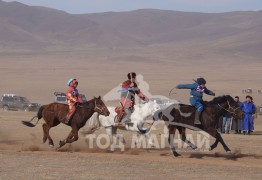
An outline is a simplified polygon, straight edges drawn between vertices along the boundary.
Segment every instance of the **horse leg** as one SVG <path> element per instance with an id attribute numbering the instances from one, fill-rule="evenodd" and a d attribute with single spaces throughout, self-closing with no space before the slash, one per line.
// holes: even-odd
<path id="1" fill-rule="evenodd" d="M 112 129 L 113 135 L 115 135 L 117 139 L 118 140 L 122 143 L 125 144 L 126 142 L 124 136 L 121 134 L 122 135 L 118 134 L 117 133 L 117 127 L 113 127 Z"/>
<path id="2" fill-rule="evenodd" d="M 210 151 L 216 148 L 218 144 L 219 141 L 217 137 L 216 140 L 210 147 Z"/>
<path id="3" fill-rule="evenodd" d="M 117 127 L 111 127 L 106 129 L 107 133 L 110 137 L 111 144 L 110 149 L 112 151 L 116 151 L 114 150 L 118 148 L 122 149 L 123 148 L 123 144 L 125 144 L 125 140 L 123 136 L 117 134 Z"/>
<path id="4" fill-rule="evenodd" d="M 220 142 L 225 150 L 227 152 L 231 151 L 225 143 L 223 139 L 220 134 L 221 133 L 216 132 L 218 131 L 216 130 L 213 131 L 209 134 L 216 138 L 216 141 L 210 146 L 210 150 L 212 150 L 217 147 L 218 143 Z"/>
<path id="5" fill-rule="evenodd" d="M 44 134 L 45 134 L 43 138 L 43 142 L 47 141 L 46 140 L 47 137 L 49 141 L 49 146 L 54 147 L 54 144 L 52 139 L 49 133 L 50 127 L 51 129 L 50 125 L 49 125 L 45 123 L 43 124 L 43 128 Z"/>
<path id="6" fill-rule="evenodd" d="M 73 139 L 71 138 L 75 137 L 74 136 L 73 130 L 71 130 L 71 131 L 65 140 L 59 142 L 59 147 L 56 149 L 60 149 L 62 147 L 67 143 L 72 143 L 68 141 Z"/>
<path id="7" fill-rule="evenodd" d="M 186 129 L 183 127 L 177 127 L 177 128 L 179 131 L 181 140 L 183 141 L 193 149 L 195 149 L 193 150 L 197 149 L 197 146 L 192 143 L 187 139 L 186 138 Z"/>
<path id="8" fill-rule="evenodd" d="M 74 136 L 70 138 L 67 138 L 66 143 L 72 143 L 78 140 L 79 136 L 78 138 L 78 131 L 73 131 L 73 134 L 70 136 Z"/>
<path id="9" fill-rule="evenodd" d="M 181 156 L 179 153 L 178 154 L 174 146 L 174 139 L 176 127 L 172 125 L 170 125 L 168 126 L 169 130 L 169 134 L 168 141 L 170 148 L 171 149 L 174 156 L 176 157 Z"/>
<path id="10" fill-rule="evenodd" d="M 115 134 L 113 132 L 113 127 L 106 127 L 106 129 L 105 129 L 107 134 L 110 138 L 110 143 L 113 144 L 114 140 L 114 136 Z"/>
<path id="11" fill-rule="evenodd" d="M 117 133 L 117 127 L 112 127 L 111 133 L 112 131 L 112 137 L 116 139 L 114 140 L 119 140 L 121 143 L 125 144 L 126 143 L 125 139 L 122 135 L 118 134 Z M 114 141 L 116 142 L 118 141 Z"/>
<path id="12" fill-rule="evenodd" d="M 227 145 L 225 143 L 220 133 L 218 133 L 219 142 L 221 143 L 223 147 L 226 152 L 230 152 L 231 151 Z"/>
<path id="13" fill-rule="evenodd" d="M 43 130 L 43 143 L 45 143 L 47 139 L 47 138 L 46 129 L 45 131 L 46 127 L 45 129 L 46 124 L 45 122 L 42 126 Z"/>

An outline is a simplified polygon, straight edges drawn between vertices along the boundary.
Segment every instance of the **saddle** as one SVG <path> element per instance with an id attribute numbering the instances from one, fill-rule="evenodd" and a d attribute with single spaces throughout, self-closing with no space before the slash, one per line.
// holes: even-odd
<path id="1" fill-rule="evenodd" d="M 125 113 L 123 105 L 122 106 L 122 103 L 120 107 L 116 107 L 115 110 L 115 111 L 117 114 L 114 119 L 115 123 L 117 123 L 121 122 L 121 121 L 125 115 L 127 113 Z"/>

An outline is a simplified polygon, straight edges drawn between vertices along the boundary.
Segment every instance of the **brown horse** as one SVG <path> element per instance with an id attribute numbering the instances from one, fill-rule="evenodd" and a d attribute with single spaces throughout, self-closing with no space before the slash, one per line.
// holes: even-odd
<path id="1" fill-rule="evenodd" d="M 231 96 L 227 95 L 226 96 L 216 97 L 212 101 L 208 102 L 204 102 L 204 110 L 201 116 L 201 125 L 194 125 L 194 119 L 196 110 L 193 106 L 181 104 L 172 105 L 164 110 L 159 111 L 154 115 L 154 119 L 156 120 L 160 119 L 165 121 L 167 126 L 169 130 L 169 136 L 168 141 L 171 149 L 175 157 L 180 156 L 176 151 L 174 147 L 173 140 L 177 128 L 181 136 L 182 141 L 186 142 L 192 149 L 198 148 L 188 140 L 186 138 L 186 128 L 199 131 L 202 130 L 206 132 L 212 136 L 216 139 L 215 143 L 211 145 L 210 150 L 212 150 L 217 146 L 219 142 L 223 145 L 225 151 L 230 151 L 230 150 L 223 140 L 220 134 L 217 130 L 219 119 L 226 111 L 231 113 L 230 114 L 239 119 L 241 119 L 243 115 L 242 111 L 240 110 L 239 105 Z"/>
<path id="2" fill-rule="evenodd" d="M 67 143 L 71 143 L 78 140 L 78 133 L 79 129 L 83 127 L 86 123 L 89 118 L 96 112 L 101 115 L 109 116 L 110 113 L 104 103 L 101 99 L 100 95 L 98 98 L 95 97 L 91 100 L 85 103 L 78 106 L 77 109 L 70 122 L 65 125 L 71 126 L 72 129 L 68 136 L 65 140 L 61 141 L 60 141 L 58 149 L 65 145 Z M 51 128 L 56 126 L 61 123 L 65 123 L 67 113 L 68 113 L 69 109 L 68 105 L 64 104 L 55 103 L 51 103 L 51 104 L 41 106 L 36 116 L 31 119 L 31 121 L 22 121 L 22 125 L 23 124 L 30 127 L 35 127 L 39 120 L 43 117 L 43 118 L 45 122 L 42 126 L 43 126 L 43 143 L 45 143 L 47 139 L 49 140 L 49 144 L 52 148 L 54 145 L 53 141 L 50 136 L 49 131 Z M 38 119 L 35 125 L 31 123 L 34 118 L 38 117 Z"/>

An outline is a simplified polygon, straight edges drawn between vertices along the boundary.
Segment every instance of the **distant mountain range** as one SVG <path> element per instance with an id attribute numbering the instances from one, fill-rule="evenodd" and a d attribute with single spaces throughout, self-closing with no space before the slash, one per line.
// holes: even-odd
<path id="1" fill-rule="evenodd" d="M 84 14 L 76 15 L 53 9 L 41 7 L 29 6 L 16 2 L 5 2 L 0 0 L 0 48 L 30 48 L 45 48 L 57 46 L 80 47 L 118 47 L 141 46 L 160 45 L 164 44 L 168 45 L 205 43 L 212 48 L 220 49 L 239 52 L 246 51 L 250 53 L 261 53 L 262 49 L 262 11 L 252 12 L 207 13 L 179 12 L 173 11 L 148 9 L 125 12 L 112 12 L 92 14 Z"/>

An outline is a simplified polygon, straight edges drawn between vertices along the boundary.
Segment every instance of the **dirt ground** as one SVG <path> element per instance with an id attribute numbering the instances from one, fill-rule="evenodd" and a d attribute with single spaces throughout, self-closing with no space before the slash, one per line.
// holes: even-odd
<path id="1" fill-rule="evenodd" d="M 232 151 L 231 153 L 225 153 L 221 145 L 211 152 L 206 150 L 194 151 L 187 148 L 186 151 L 179 149 L 178 150 L 183 156 L 178 158 L 173 157 L 167 145 L 161 149 L 150 148 L 134 149 L 131 148 L 131 141 L 132 133 L 121 131 L 118 132 L 124 135 L 126 139 L 125 151 L 116 150 L 115 152 L 111 152 L 107 149 L 102 150 L 95 147 L 91 150 L 84 136 L 80 135 L 80 139 L 71 145 L 67 145 L 59 152 L 49 147 L 48 144 L 42 144 L 42 131 L 41 122 L 34 128 L 30 128 L 22 125 L 20 120 L 28 120 L 36 114 L 32 112 L 10 111 L 6 112 L 1 110 L 0 121 L 1 121 L 0 134 L 0 179 L 162 179 L 219 179 L 223 178 L 234 179 L 261 179 L 262 171 L 262 155 L 261 151 L 262 147 L 262 117 L 256 120 L 255 125 L 256 130 L 254 135 L 223 134 L 223 138 Z M 51 130 L 51 136 L 53 137 L 56 147 L 61 139 L 65 138 L 70 129 L 64 125 L 60 125 Z M 159 122 L 152 133 L 158 136 L 163 130 L 164 124 Z M 104 133 L 104 128 L 94 133 L 97 135 Z M 196 137 L 195 132 L 188 131 L 187 133 Z M 215 139 L 211 138 L 211 144 Z"/>
<path id="2" fill-rule="evenodd" d="M 209 88 L 216 92 L 216 96 L 228 94 L 240 96 L 240 100 L 244 100 L 245 94 L 241 94 L 243 89 L 250 88 L 254 90 L 252 95 L 257 105 L 262 104 L 262 96 L 256 91 L 262 89 L 261 84 L 262 79 L 261 72 L 262 64 L 259 58 L 254 59 L 237 55 L 225 56 L 221 53 L 209 54 L 208 50 L 202 53 L 196 48 L 179 45 L 170 47 L 160 47 L 154 46 L 144 49 L 140 48 L 118 49 L 92 49 L 74 52 L 68 51 L 55 52 L 22 52 L 18 53 L 8 52 L 1 53 L 0 60 L 0 71 L 1 83 L 0 94 L 7 93 L 14 93 L 28 97 L 31 101 L 43 104 L 53 102 L 55 91 L 66 91 L 66 81 L 71 77 L 76 77 L 79 81 L 78 90 L 90 99 L 94 96 L 104 95 L 113 88 L 126 79 L 127 72 L 134 71 L 144 76 L 144 80 L 150 85 L 150 92 L 155 95 L 161 95 L 168 96 L 170 90 L 179 83 L 193 83 L 192 79 L 201 76 L 207 79 Z M 133 134 L 129 132 L 119 131 L 126 139 L 125 152 L 118 150 L 112 152 L 96 148 L 90 149 L 90 143 L 81 134 L 79 140 L 70 146 L 66 146 L 59 152 L 42 143 L 42 121 L 34 128 L 25 127 L 19 122 L 30 119 L 36 114 L 17 111 L 0 111 L 0 179 L 151 179 L 226 179 L 261 179 L 262 173 L 262 115 L 255 122 L 256 135 L 247 136 L 235 134 L 222 134 L 224 140 L 231 149 L 233 153 L 226 153 L 220 144 L 215 150 L 209 152 L 208 150 L 194 151 L 187 148 L 179 150 L 183 157 L 174 158 L 165 141 L 165 147 L 161 149 L 150 148 L 146 149 L 130 148 Z M 51 130 L 51 134 L 57 147 L 58 142 L 66 137 L 70 129 L 64 125 L 60 125 Z M 188 104 L 189 91 L 185 90 L 175 90 L 173 98 Z M 153 131 L 159 141 L 164 126 L 163 123 L 159 123 Z M 197 138 L 196 132 L 188 131 L 187 134 Z M 98 135 L 106 131 L 102 129 L 94 133 Z M 205 96 L 206 101 L 213 97 Z M 209 141 L 214 142 L 213 137 Z"/>

